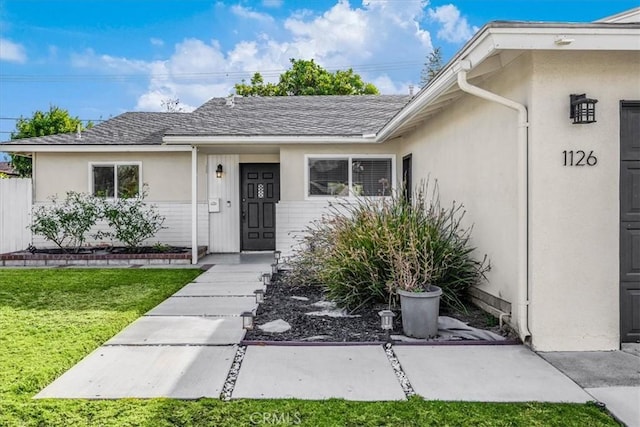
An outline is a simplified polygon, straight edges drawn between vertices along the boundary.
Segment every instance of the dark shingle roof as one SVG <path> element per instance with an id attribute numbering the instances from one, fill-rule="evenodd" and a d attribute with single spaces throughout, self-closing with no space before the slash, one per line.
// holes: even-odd
<path id="1" fill-rule="evenodd" d="M 60 134 L 39 137 L 20 139 L 9 141 L 2 143 L 8 145 L 27 144 L 44 145 L 51 144 L 66 145 L 70 144 L 99 145 L 161 144 L 164 131 L 171 126 L 175 126 L 187 117 L 188 113 L 161 113 L 127 112 L 106 121 L 92 128 L 81 132 L 81 136 L 79 140 L 76 133 Z"/>
<path id="2" fill-rule="evenodd" d="M 0 174 L 3 174 L 11 176 L 18 176 L 18 175 L 11 165 L 11 163 L 9 162 L 0 162 Z"/>
<path id="3" fill-rule="evenodd" d="M 25 144 L 44 145 L 51 144 L 66 145 L 70 144 L 99 145 L 161 144 L 163 135 L 202 136 L 353 136 L 378 132 L 412 98 L 408 96 L 382 95 L 378 96 L 303 96 L 281 97 L 234 97 L 232 107 L 226 98 L 213 98 L 191 113 L 158 113 L 130 112 L 120 115 L 82 132 L 80 140 L 75 133 L 54 135 L 3 142 L 7 145 Z"/>
<path id="4" fill-rule="evenodd" d="M 232 107 L 225 98 L 213 98 L 192 113 L 192 118 L 181 126 L 168 130 L 167 135 L 268 136 L 293 136 L 297 135 L 314 136 L 349 136 L 376 133 L 410 100 L 409 96 L 387 95 L 389 96 L 301 96 L 279 97 L 234 97 Z"/>

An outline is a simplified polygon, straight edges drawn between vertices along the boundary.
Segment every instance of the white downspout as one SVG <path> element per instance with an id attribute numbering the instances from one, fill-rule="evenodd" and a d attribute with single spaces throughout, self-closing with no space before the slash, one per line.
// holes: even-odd
<path id="1" fill-rule="evenodd" d="M 518 326 L 520 339 L 525 343 L 531 335 L 528 325 L 529 292 L 528 277 L 528 152 L 528 127 L 527 108 L 523 105 L 468 83 L 467 78 L 467 72 L 472 68 L 469 60 L 461 60 L 459 64 L 459 68 L 457 72 L 457 82 L 462 91 L 489 101 L 497 103 L 517 111 L 518 115 L 517 156 L 517 179 L 518 241 L 517 247 L 518 271 L 518 277 L 517 281 L 518 289 Z"/>
<path id="2" fill-rule="evenodd" d="M 191 238 L 192 252 L 192 264 L 197 264 L 198 260 L 197 223 L 198 218 L 197 211 L 197 199 L 198 195 L 197 186 L 197 147 L 192 146 L 191 153 L 191 201 L 192 209 L 191 216 L 192 234 Z"/>

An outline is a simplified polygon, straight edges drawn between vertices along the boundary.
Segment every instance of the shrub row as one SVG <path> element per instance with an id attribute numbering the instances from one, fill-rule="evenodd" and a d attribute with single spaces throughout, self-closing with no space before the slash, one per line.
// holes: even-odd
<path id="1" fill-rule="evenodd" d="M 55 196 L 51 198 L 51 204 L 34 209 L 32 223 L 29 227 L 34 234 L 42 236 L 64 250 L 72 250 L 77 253 L 85 242 L 90 231 L 99 221 L 105 221 L 110 230 L 99 231 L 92 235 L 96 239 L 108 238 L 117 240 L 129 248 L 136 248 L 145 240 L 154 236 L 158 231 L 162 229 L 165 218 L 158 213 L 156 206 L 145 204 L 146 190 L 131 198 L 109 199 L 71 191 L 66 193 L 66 198 L 60 202 Z"/>

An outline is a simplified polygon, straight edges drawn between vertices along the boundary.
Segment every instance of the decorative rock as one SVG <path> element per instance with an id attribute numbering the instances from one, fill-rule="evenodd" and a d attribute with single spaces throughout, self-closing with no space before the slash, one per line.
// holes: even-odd
<path id="1" fill-rule="evenodd" d="M 287 331 L 291 329 L 291 325 L 287 322 L 282 319 L 278 319 L 258 326 L 258 328 L 264 332 L 269 333 L 282 333 Z"/>
<path id="2" fill-rule="evenodd" d="M 309 298 L 305 297 L 297 296 L 292 296 L 289 298 L 294 300 L 301 301 L 309 301 Z"/>
<path id="3" fill-rule="evenodd" d="M 336 303 L 332 301 L 326 301 L 322 300 L 311 304 L 311 306 L 315 307 L 328 309 L 330 310 L 335 308 L 336 307 Z"/>
<path id="4" fill-rule="evenodd" d="M 330 336 L 326 335 L 317 335 L 315 336 L 307 337 L 302 339 L 302 341 L 321 341 L 326 340 L 331 338 Z"/>
<path id="5" fill-rule="evenodd" d="M 304 313 L 309 316 L 323 316 L 335 318 L 354 318 L 361 317 L 361 315 L 348 315 L 344 309 L 326 309 L 324 310 Z"/>

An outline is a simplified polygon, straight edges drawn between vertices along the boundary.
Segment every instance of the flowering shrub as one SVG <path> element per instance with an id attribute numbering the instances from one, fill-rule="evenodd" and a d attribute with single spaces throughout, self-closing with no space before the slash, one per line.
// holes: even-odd
<path id="1" fill-rule="evenodd" d="M 156 207 L 145 203 L 146 191 L 133 197 L 113 200 L 70 191 L 66 194 L 66 198 L 60 203 L 55 197 L 51 198 L 51 205 L 37 207 L 33 212 L 33 219 L 29 229 L 35 234 L 40 235 L 52 242 L 64 251 L 71 250 L 77 253 L 86 240 L 89 231 L 101 220 L 105 220 L 110 229 L 106 231 L 99 231 L 92 236 L 99 240 L 105 237 L 114 238 L 131 249 L 137 247 L 146 239 L 153 237 L 158 231 L 162 229 L 165 218 L 159 214 Z"/>

